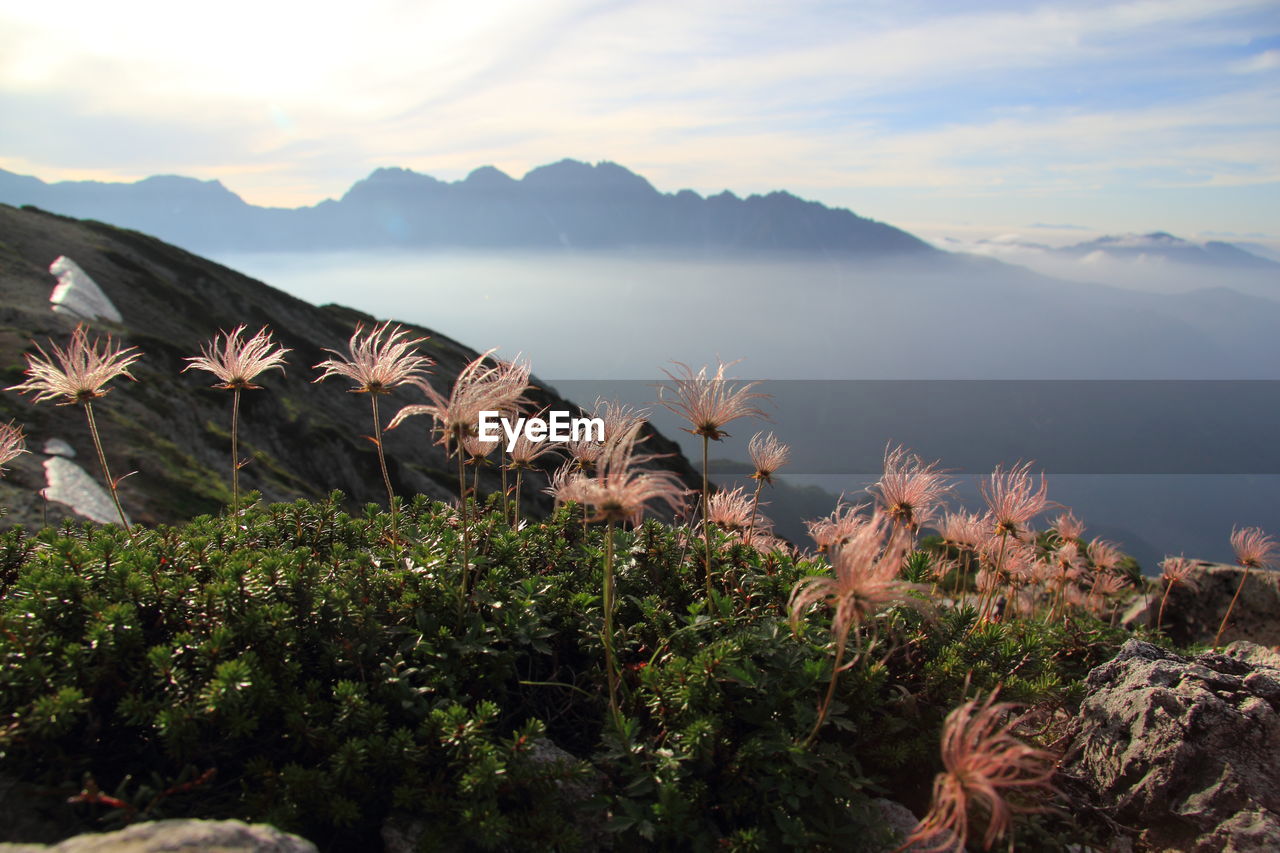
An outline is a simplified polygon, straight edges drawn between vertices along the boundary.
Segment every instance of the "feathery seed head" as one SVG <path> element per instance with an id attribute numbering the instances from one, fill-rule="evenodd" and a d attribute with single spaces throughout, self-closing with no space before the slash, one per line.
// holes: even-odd
<path id="1" fill-rule="evenodd" d="M 970 835 L 970 812 L 975 809 L 986 816 L 986 828 L 982 841 L 984 849 L 988 849 L 1009 831 L 1014 813 L 1038 811 L 1037 807 L 1011 803 L 1006 793 L 1013 790 L 1052 792 L 1051 779 L 1054 772 L 1055 757 L 1052 753 L 1023 744 L 1010 732 L 1018 719 L 1009 717 L 1016 707 L 1011 704 L 995 702 L 998 691 L 993 691 L 982 703 L 971 699 L 949 713 L 943 725 L 941 752 L 945 770 L 935 778 L 932 802 L 929 811 L 905 843 L 918 843 L 929 849 L 964 850 Z"/>
<path id="2" fill-rule="evenodd" d="M 439 393 L 426 381 L 418 380 L 414 382 L 428 398 L 429 403 L 403 407 L 390 422 L 388 429 L 394 429 L 408 417 L 425 414 L 432 417 L 440 436 L 436 442 L 444 445 L 449 452 L 460 446 L 464 439 L 478 435 L 480 412 L 495 411 L 509 415 L 527 402 L 523 395 L 528 385 L 529 369 L 527 364 L 498 361 L 489 364 L 489 357 L 495 350 L 491 349 L 480 355 L 460 371 L 448 398 Z"/>
<path id="3" fill-rule="evenodd" d="M 6 424 L 0 422 L 0 476 L 4 471 L 3 465 L 11 461 L 21 454 L 26 453 L 25 438 L 21 427 L 12 422 Z"/>
<path id="4" fill-rule="evenodd" d="M 755 469 L 751 477 L 772 484 L 772 474 L 789 462 L 790 450 L 788 446 L 778 441 L 773 433 L 757 432 L 749 442 L 748 451 Z"/>
<path id="5" fill-rule="evenodd" d="M 274 344 L 270 333 L 265 326 L 247 341 L 241 339 L 246 327 L 242 324 L 229 333 L 223 332 L 201 348 L 202 356 L 185 358 L 189 363 L 182 372 L 195 368 L 212 373 L 221 381 L 213 387 L 230 390 L 235 389 L 255 389 L 261 387 L 251 383 L 257 376 L 270 369 L 284 369 L 284 357 L 290 350 Z"/>
<path id="6" fill-rule="evenodd" d="M 839 546 L 849 538 L 866 522 L 867 518 L 861 512 L 868 508 L 867 504 L 850 505 L 844 504 L 842 500 L 830 515 L 816 521 L 805 521 L 810 536 L 818 547 L 819 553 L 825 553 Z"/>
<path id="7" fill-rule="evenodd" d="M 719 363 L 714 375 L 709 376 L 705 365 L 696 372 L 683 363 L 675 362 L 679 370 L 679 376 L 664 369 L 664 373 L 674 382 L 674 389 L 659 385 L 659 403 L 691 423 L 693 428 L 685 431 L 718 441 L 728 434 L 720 428 L 736 419 L 748 416 L 765 417 L 764 412 L 753 404 L 752 400 L 765 398 L 770 395 L 752 391 L 759 383 L 751 382 L 739 387 L 732 385 L 724 376 L 725 369 L 732 364 Z M 662 399 L 663 392 L 674 392 L 675 399 Z"/>
<path id="8" fill-rule="evenodd" d="M 419 380 L 434 363 L 430 358 L 416 354 L 416 346 L 427 338 L 408 339 L 409 331 L 398 325 L 391 327 L 389 320 L 365 333 L 363 325 L 358 325 L 348 344 L 348 355 L 327 348 L 335 357 L 315 365 L 313 369 L 325 371 L 312 382 L 319 382 L 332 376 L 345 376 L 357 385 L 351 390 L 356 393 L 386 394 L 394 387 Z"/>
<path id="9" fill-rule="evenodd" d="M 38 356 L 25 354 L 28 364 L 25 372 L 29 379 L 7 389 L 25 392 L 35 392 L 34 403 L 61 397 L 65 398 L 59 405 L 87 403 L 108 393 L 104 385 L 120 375 L 135 381 L 128 368 L 142 355 L 134 347 L 122 348 L 114 346 L 110 335 L 106 336 L 105 344 L 96 338 L 91 344 L 84 324 L 78 324 L 72 335 L 71 343 L 64 349 L 51 342 L 52 357 L 37 344 Z"/>
<path id="10" fill-rule="evenodd" d="M 1064 540 L 1079 540 L 1086 529 L 1083 522 L 1076 518 L 1072 512 L 1068 511 L 1058 516 L 1053 522 L 1053 526 L 1059 537 Z"/>
<path id="11" fill-rule="evenodd" d="M 796 632 L 802 614 L 814 604 L 825 601 L 834 608 L 831 631 L 837 642 L 842 644 L 853 626 L 861 624 L 896 603 L 923 609 L 925 602 L 909 594 L 913 590 L 923 590 L 928 588 L 900 580 L 898 576 L 910 544 L 909 536 L 880 511 L 873 511 L 872 515 L 864 519 L 845 541 L 831 550 L 832 574 L 828 576 L 810 576 L 799 581 L 793 588 L 788 605 L 792 629 Z"/>
<path id="12" fill-rule="evenodd" d="M 992 528 L 990 521 L 975 513 L 962 512 L 946 512 L 935 526 L 936 530 L 948 544 L 975 550 L 986 540 Z"/>
<path id="13" fill-rule="evenodd" d="M 1161 578 L 1170 585 L 1182 583 L 1191 589 L 1195 589 L 1199 586 L 1189 575 L 1194 563 L 1183 556 L 1167 556 L 1161 563 Z"/>
<path id="14" fill-rule="evenodd" d="M 1239 565 L 1248 568 L 1270 568 L 1274 564 L 1278 544 L 1258 527 L 1249 528 L 1233 529 L 1230 540 Z"/>
<path id="15" fill-rule="evenodd" d="M 1046 497 L 1047 487 L 1043 474 L 1038 486 L 1034 485 L 1030 473 L 1031 461 L 1005 471 L 1002 466 L 997 466 L 987 482 L 981 484 L 981 491 L 989 507 L 994 524 L 994 532 L 999 535 L 1009 535 L 1017 537 L 1023 534 L 1026 523 L 1044 510 L 1049 505 Z"/>
<path id="16" fill-rule="evenodd" d="M 1119 547 L 1114 543 L 1099 538 L 1095 538 L 1087 544 L 1087 553 L 1090 561 L 1095 568 L 1105 572 L 1113 572 L 1119 567 L 1122 557 Z"/>
<path id="17" fill-rule="evenodd" d="M 744 531 L 751 527 L 753 513 L 752 499 L 740 486 L 730 490 L 717 491 L 707 498 L 707 518 L 710 523 L 724 530 L 732 532 Z M 757 530 L 762 526 L 757 523 Z"/>
<path id="18" fill-rule="evenodd" d="M 884 460 L 884 472 L 880 481 L 870 488 L 878 495 L 884 514 L 910 528 L 916 529 L 931 518 L 939 501 L 952 488 L 934 463 L 926 465 L 920 457 L 900 446 L 892 450 L 886 449 Z"/>
<path id="19" fill-rule="evenodd" d="M 653 454 L 636 454 L 636 445 L 643 440 L 639 435 L 640 427 L 637 423 L 628 433 L 607 440 L 593 474 L 589 476 L 566 466 L 553 478 L 551 490 L 558 502 L 573 501 L 592 509 L 596 520 L 639 523 L 647 503 L 660 500 L 677 512 L 683 508 L 686 492 L 675 472 L 661 469 L 651 469 L 640 467 L 659 457 Z"/>

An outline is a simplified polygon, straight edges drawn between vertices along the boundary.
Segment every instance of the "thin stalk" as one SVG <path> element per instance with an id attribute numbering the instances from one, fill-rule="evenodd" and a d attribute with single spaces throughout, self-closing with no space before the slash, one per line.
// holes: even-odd
<path id="1" fill-rule="evenodd" d="M 519 529 L 520 523 L 521 491 L 522 487 L 522 478 L 523 468 L 517 468 L 515 484 L 514 507 L 514 529 Z"/>
<path id="2" fill-rule="evenodd" d="M 711 545 L 710 538 L 708 505 L 709 497 L 708 470 L 709 435 L 703 434 L 703 473 L 701 511 L 705 550 L 705 562 L 704 566 L 706 590 L 706 597 L 709 602 L 712 596 L 711 563 Z"/>
<path id="3" fill-rule="evenodd" d="M 1157 631 L 1161 630 L 1163 614 L 1165 610 L 1166 602 L 1173 585 L 1173 582 L 1168 582 L 1162 596 L 1158 614 L 1156 629 Z"/>
<path id="4" fill-rule="evenodd" d="M 456 449 L 458 460 L 458 471 L 460 502 L 460 512 L 463 538 L 461 573 L 461 603 L 465 608 L 468 592 L 468 569 L 469 547 L 468 514 L 463 451 L 460 445 Z"/>
<path id="5" fill-rule="evenodd" d="M 501 472 L 501 478 L 503 513 L 504 521 L 510 520 L 510 513 L 508 483 L 508 474 L 505 462 L 505 451 L 500 442 L 498 449 L 499 453 L 498 465 Z"/>
<path id="6" fill-rule="evenodd" d="M 757 478 L 757 485 L 754 492 L 749 525 L 745 540 L 745 544 L 749 547 L 751 544 L 759 499 L 763 483 L 763 478 Z"/>
<path id="7" fill-rule="evenodd" d="M 233 517 L 238 516 L 238 507 L 239 481 L 238 474 L 240 466 L 238 452 L 238 417 L 241 389 L 237 387 L 233 387 L 233 407 L 231 429 L 231 451 L 232 473 L 233 499 L 232 513 Z"/>
<path id="8" fill-rule="evenodd" d="M 370 395 L 372 414 L 375 430 L 375 442 L 381 471 L 388 497 L 388 504 L 391 515 L 392 533 L 393 538 L 397 537 L 398 527 L 397 510 L 384 452 L 377 394 L 371 393 Z"/>
<path id="9" fill-rule="evenodd" d="M 119 500 L 115 481 L 111 476 L 101 442 L 93 411 L 91 402 L 85 400 L 84 407 L 92 437 L 102 470 L 113 501 L 119 515 L 122 525 L 127 533 L 131 533 L 131 528 L 126 518 Z"/>
<path id="10" fill-rule="evenodd" d="M 1245 565 L 1243 575 L 1235 593 L 1220 624 L 1219 628 L 1215 636 L 1213 648 L 1216 650 L 1219 649 L 1221 637 L 1224 632 L 1235 604 L 1239 597 L 1246 581 L 1249 575 L 1250 568 Z"/>
<path id="11" fill-rule="evenodd" d="M 847 635 L 838 645 L 836 657 L 833 666 L 833 673 L 824 698 L 818 709 L 818 718 L 809 734 L 801 746 L 805 749 L 813 742 L 824 722 L 834 695 L 847 641 Z"/>
<path id="12" fill-rule="evenodd" d="M 988 608 L 994 598 L 994 592 L 999 579 L 999 574 L 1002 564 L 1009 531 L 1002 531 L 1001 536 L 1001 542 L 996 562 L 993 568 L 993 582 L 988 590 L 980 594 L 978 617 L 968 634 L 971 634 L 984 619 Z"/>
<path id="13" fill-rule="evenodd" d="M 616 725 L 620 723 L 620 712 L 617 698 L 618 678 L 614 656 L 613 601 L 613 569 L 614 547 L 613 539 L 614 521 L 609 519 L 606 525 L 605 550 L 605 560 L 603 586 L 604 627 L 603 636 L 611 712 Z"/>

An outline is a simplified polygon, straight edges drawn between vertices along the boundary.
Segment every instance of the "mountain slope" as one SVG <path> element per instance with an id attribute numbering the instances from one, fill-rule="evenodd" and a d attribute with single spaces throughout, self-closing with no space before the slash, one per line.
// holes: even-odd
<path id="1" fill-rule="evenodd" d="M 293 210 L 251 206 L 217 182 L 172 176 L 151 177 L 135 183 L 63 182 L 51 184 L 0 170 L 0 203 L 29 204 L 67 215 L 93 218 L 153 234 L 194 251 L 348 249 L 383 247 L 559 248 L 598 249 L 639 248 L 717 252 L 765 249 L 848 253 L 869 257 L 944 257 L 926 243 L 897 228 L 780 192 L 740 199 L 728 191 L 705 198 L 687 189 L 675 194 L 658 193 L 647 180 L 616 164 L 563 161 L 533 169 L 518 181 L 491 167 L 481 167 L 460 181 L 446 182 L 404 169 L 380 168 L 351 187 L 343 198 Z"/>
<path id="2" fill-rule="evenodd" d="M 349 382 L 334 380 L 312 385 L 313 366 L 327 357 L 326 347 L 343 351 L 356 323 L 372 324 L 374 318 L 337 305 L 315 307 L 222 266 L 136 232 L 0 205 L 0 386 L 21 382 L 31 340 L 65 343 L 75 321 L 50 309 L 49 297 L 54 281 L 47 268 L 60 254 L 73 258 L 97 283 L 123 315 L 123 324 L 94 322 L 94 334 L 110 333 L 145 354 L 132 370 L 139 382 L 117 381 L 96 409 L 113 474 L 137 471 L 120 485 L 125 510 L 142 523 L 167 522 L 221 509 L 228 500 L 230 394 L 211 388 L 211 375 L 180 370 L 216 332 L 246 323 L 251 331 L 268 324 L 290 352 L 286 374 L 273 371 L 262 378 L 264 389 L 244 393 L 241 414 L 241 456 L 253 459 L 241 474 L 242 489 L 259 489 L 269 501 L 321 496 L 340 488 L 354 505 L 385 500 L 374 449 L 364 437 L 372 432 L 367 396 L 349 393 Z M 6 521 L 39 522 L 45 509 L 36 493 L 45 483 L 43 446 L 52 438 L 70 442 L 76 460 L 98 479 L 94 453 L 80 408 L 31 403 L 17 392 L 1 392 L 0 420 L 15 419 L 26 427 L 32 453 L 18 458 L 0 484 L 0 503 L 12 512 Z M 387 462 L 398 495 L 421 494 L 444 499 L 456 494 L 456 470 L 427 434 L 428 419 L 418 417 L 386 435 Z M 430 330 L 411 327 L 417 335 L 431 336 L 420 348 L 437 362 L 429 381 L 446 392 L 460 369 L 478 353 Z M 400 388 L 382 403 L 384 421 L 401 406 L 423 401 L 420 391 Z M 536 511 L 548 508 L 541 477 L 526 477 L 525 504 Z M 547 389 L 533 394 L 541 405 L 577 410 Z M 693 484 L 698 482 L 687 462 L 677 455 L 664 461 Z M 654 434 L 646 445 L 652 452 L 672 453 L 676 446 Z M 488 469 L 482 475 L 482 493 L 496 488 L 498 476 Z M 50 520 L 67 514 L 59 505 L 49 505 Z"/>

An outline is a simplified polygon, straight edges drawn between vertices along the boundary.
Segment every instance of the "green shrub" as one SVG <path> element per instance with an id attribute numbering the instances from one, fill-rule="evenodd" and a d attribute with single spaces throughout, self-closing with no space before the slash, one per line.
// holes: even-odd
<path id="1" fill-rule="evenodd" d="M 336 493 L 325 501 L 249 507 L 240 518 L 201 517 L 179 528 L 137 529 L 132 541 L 118 528 L 67 525 L 32 535 L 17 527 L 0 537 L 0 771 L 62 796 L 78 795 L 84 827 L 162 816 L 232 817 L 267 821 L 343 849 L 371 846 L 387 816 L 398 809 L 423 821 L 430 839 L 446 849 L 575 849 L 598 821 L 617 849 L 768 850 L 876 849 L 887 837 L 869 799 L 887 793 L 919 807 L 931 778 L 902 778 L 907 764 L 937 766 L 937 735 L 946 712 L 966 696 L 1002 683 L 1005 698 L 1049 706 L 1075 701 L 1080 678 L 1114 649 L 1121 636 L 1099 624 L 1050 627 L 1023 620 L 971 630 L 974 613 L 964 609 L 923 616 L 902 608 L 881 622 L 860 661 L 841 678 L 827 722 L 811 748 L 801 748 L 832 672 L 825 614 L 811 614 L 799 638 L 787 628 L 785 606 L 792 585 L 822 566 L 720 542 L 714 600 L 705 601 L 696 532 L 651 522 L 617 535 L 617 640 L 623 719 L 620 731 L 610 721 L 601 629 L 602 531 L 584 529 L 574 507 L 515 533 L 497 510 L 473 516 L 470 536 L 475 584 L 469 604 L 459 601 L 460 528 L 455 510 L 419 498 L 403 508 L 398 542 L 386 513 L 346 514 Z M 576 764 L 534 758 L 544 737 L 573 755 Z M 1052 816 L 1025 838 L 1051 838 Z"/>

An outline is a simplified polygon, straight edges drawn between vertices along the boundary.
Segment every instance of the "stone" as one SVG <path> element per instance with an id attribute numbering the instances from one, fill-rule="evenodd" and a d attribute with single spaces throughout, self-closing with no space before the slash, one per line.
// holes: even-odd
<path id="1" fill-rule="evenodd" d="M 1070 745 L 1061 763 L 1062 776 L 1089 791 L 1094 802 L 1116 821 L 1141 831 L 1142 841 L 1153 849 L 1201 852 L 1280 850 L 1280 680 L 1280 669 L 1231 654 L 1209 652 L 1190 660 L 1140 640 L 1128 640 L 1114 659 L 1094 669 L 1087 678 L 1088 695 L 1073 726 Z"/>
<path id="2" fill-rule="evenodd" d="M 0 853 L 317 853 L 317 848 L 309 841 L 264 824 L 247 824 L 234 820 L 220 821 L 175 819 L 137 824 L 115 832 L 82 834 L 53 845 L 0 844 Z"/>
<path id="3" fill-rule="evenodd" d="M 1246 569 L 1234 565 L 1200 562 L 1193 567 L 1188 577 L 1195 585 L 1176 583 L 1170 592 L 1161 624 L 1164 633 L 1177 645 L 1188 645 L 1194 643 L 1211 644 Z M 1280 645 L 1280 572 L 1254 568 L 1250 570 L 1222 639 L 1223 644 L 1241 640 L 1272 647 Z M 1157 582 L 1148 597 L 1138 600 L 1124 616 L 1123 623 L 1129 627 L 1144 626 L 1155 627 L 1163 586 Z"/>

